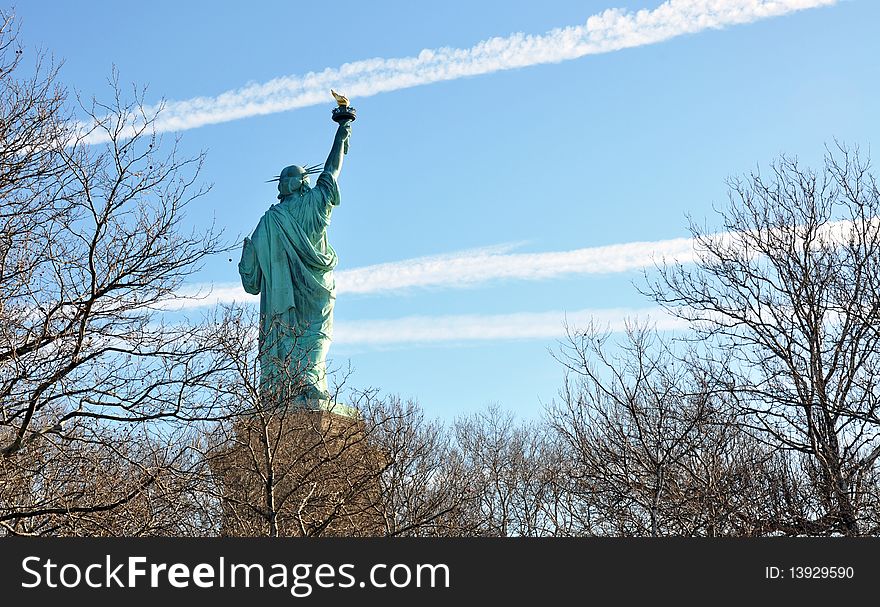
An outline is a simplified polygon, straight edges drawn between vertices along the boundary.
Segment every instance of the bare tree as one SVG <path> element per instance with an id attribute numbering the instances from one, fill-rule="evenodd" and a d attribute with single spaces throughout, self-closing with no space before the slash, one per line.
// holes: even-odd
<path id="1" fill-rule="evenodd" d="M 613 342 L 610 334 L 590 327 L 582 331 L 568 330 L 568 337 L 557 356 L 568 371 L 560 402 L 553 404 L 548 413 L 558 440 L 567 445 L 572 458 L 570 491 L 578 497 L 582 534 L 624 536 L 697 535 L 759 535 L 771 488 L 782 486 L 772 466 L 778 463 L 774 453 L 741 431 L 727 391 L 700 362 L 675 352 L 669 343 L 645 326 L 630 325 L 621 341 Z"/>
<path id="2" fill-rule="evenodd" d="M 460 452 L 465 468 L 464 480 L 469 499 L 465 502 L 458 534 L 486 536 L 537 536 L 562 534 L 566 524 L 560 509 L 559 458 L 541 423 L 533 422 L 517 424 L 511 414 L 503 411 L 496 403 L 471 416 L 458 419 L 453 428 L 457 448 Z"/>
<path id="3" fill-rule="evenodd" d="M 0 494 L 4 506 L 0 518 L 0 528 L 13 535 L 92 536 L 166 536 L 203 535 L 211 531 L 203 514 L 210 511 L 197 500 L 201 495 L 195 482 L 197 476 L 188 472 L 197 471 L 201 464 L 193 457 L 195 451 L 184 448 L 191 437 L 178 429 L 169 434 L 150 431 L 136 424 L 126 424 L 110 429 L 81 427 L 76 440 L 60 439 L 54 435 L 45 435 L 23 447 L 13 460 L 0 468 Z"/>
<path id="4" fill-rule="evenodd" d="M 368 412 L 376 431 L 373 440 L 388 464 L 380 478 L 381 498 L 377 503 L 386 536 L 438 536 L 461 535 L 464 524 L 465 505 L 471 497 L 466 479 L 466 470 L 460 453 L 455 447 L 445 426 L 436 420 L 427 422 L 417 403 L 393 397 L 377 402 Z"/>
<path id="5" fill-rule="evenodd" d="M 730 182 L 730 204 L 721 211 L 724 232 L 712 233 L 695 225 L 690 226 L 700 254 L 694 266 L 664 266 L 649 289 L 651 295 L 675 315 L 692 321 L 696 336 L 705 345 L 702 354 L 714 370 L 713 381 L 724 385 L 733 398 L 742 424 L 767 447 L 791 454 L 787 467 L 805 494 L 787 497 L 796 515 L 764 521 L 766 532 L 819 535 L 824 534 L 858 535 L 876 527 L 876 517 L 870 523 L 864 518 L 877 510 L 874 482 L 880 447 L 878 408 L 880 359 L 880 193 L 867 161 L 854 149 L 838 146 L 827 151 L 824 168 L 818 173 L 801 166 L 795 159 L 783 157 L 773 163 L 767 176 L 758 172 Z"/>
<path id="6" fill-rule="evenodd" d="M 160 311 L 186 277 L 198 270 L 202 260 L 223 248 L 213 229 L 187 229 L 184 218 L 186 207 L 208 191 L 196 183 L 203 157 L 180 158 L 173 143 L 169 150 L 153 132 L 155 116 L 145 110 L 140 95 L 126 101 L 114 73 L 111 104 L 93 102 L 80 108 L 88 120 L 78 125 L 69 119 L 66 93 L 57 83 L 52 65 L 20 80 L 22 49 L 17 47 L 11 21 L 7 16 L 0 32 L 0 194 L 3 200 L 0 216 L 0 408 L 0 521 L 8 533 L 60 533 L 59 517 L 68 519 L 63 533 L 77 533 L 78 520 L 128 507 L 162 488 L 163 471 L 186 455 L 157 440 L 163 425 L 203 418 L 211 403 L 203 398 L 214 370 L 203 363 L 211 343 L 205 340 L 205 327 L 186 322 L 167 324 Z"/>

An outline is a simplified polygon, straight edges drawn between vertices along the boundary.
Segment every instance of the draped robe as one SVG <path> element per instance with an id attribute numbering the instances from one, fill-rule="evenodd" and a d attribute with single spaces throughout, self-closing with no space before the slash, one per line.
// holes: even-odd
<path id="1" fill-rule="evenodd" d="M 245 291 L 260 295 L 259 359 L 261 368 L 261 384 L 266 389 L 280 389 L 310 398 L 328 399 L 325 361 L 332 337 L 335 285 L 333 270 L 337 264 L 337 255 L 328 242 L 327 233 L 333 207 L 340 203 L 338 184 L 330 173 L 322 172 L 313 188 L 304 185 L 302 190 L 286 196 L 266 211 L 250 238 L 246 238 L 238 268 Z"/>

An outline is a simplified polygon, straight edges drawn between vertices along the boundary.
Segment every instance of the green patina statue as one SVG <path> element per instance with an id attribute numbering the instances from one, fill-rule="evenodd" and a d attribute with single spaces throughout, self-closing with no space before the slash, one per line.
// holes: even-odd
<path id="1" fill-rule="evenodd" d="M 250 238 L 245 238 L 239 269 L 243 287 L 248 293 L 260 295 L 259 357 L 261 369 L 261 385 L 265 393 L 297 401 L 310 408 L 327 408 L 331 397 L 328 392 L 325 361 L 332 337 L 335 285 L 333 270 L 337 264 L 337 254 L 328 242 L 327 233 L 333 207 L 341 203 L 337 181 L 348 145 L 355 110 L 348 108 L 348 99 L 333 93 L 340 105 L 333 113 L 338 126 L 329 155 L 323 166 L 287 166 L 278 177 L 278 202 L 266 211 Z M 310 188 L 309 175 L 319 173 L 315 186 Z"/>

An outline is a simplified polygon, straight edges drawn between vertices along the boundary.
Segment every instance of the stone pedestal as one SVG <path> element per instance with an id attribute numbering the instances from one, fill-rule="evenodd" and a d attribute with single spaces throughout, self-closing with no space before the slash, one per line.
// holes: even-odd
<path id="1" fill-rule="evenodd" d="M 224 444 L 210 464 L 222 505 L 222 536 L 380 536 L 384 534 L 379 477 L 386 464 L 383 456 L 374 446 L 364 421 L 350 409 L 342 409 L 349 415 L 342 415 L 321 409 L 295 407 L 285 411 L 259 412 L 237 420 L 224 438 Z"/>

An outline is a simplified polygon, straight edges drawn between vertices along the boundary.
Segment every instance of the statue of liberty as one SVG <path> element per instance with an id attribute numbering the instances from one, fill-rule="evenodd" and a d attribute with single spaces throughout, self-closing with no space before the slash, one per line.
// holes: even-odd
<path id="1" fill-rule="evenodd" d="M 324 165 L 305 166 L 293 165 L 285 167 L 274 181 L 278 182 L 278 201 L 265 212 L 250 238 L 245 238 L 238 268 L 245 291 L 260 295 L 259 355 L 261 371 L 261 388 L 265 394 L 297 402 L 312 408 L 326 408 L 331 398 L 327 388 L 326 357 L 332 337 L 335 285 L 333 270 L 337 264 L 337 254 L 328 242 L 327 233 L 333 208 L 341 203 L 337 181 L 348 146 L 355 110 L 348 105 L 348 99 L 331 91 L 339 104 L 332 114 L 338 125 L 330 152 Z M 318 174 L 315 186 L 310 186 L 309 175 Z"/>

